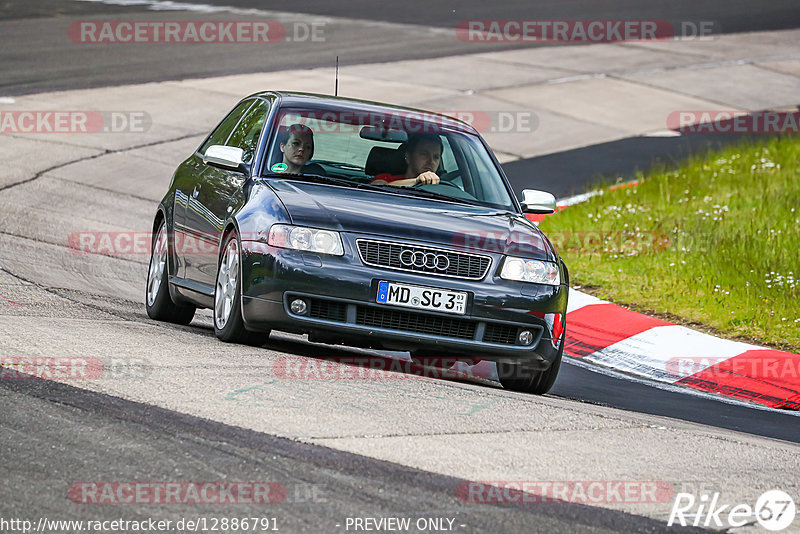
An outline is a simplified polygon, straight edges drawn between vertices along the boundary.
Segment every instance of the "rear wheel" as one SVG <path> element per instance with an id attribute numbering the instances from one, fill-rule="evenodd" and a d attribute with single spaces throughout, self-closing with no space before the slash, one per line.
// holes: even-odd
<path id="1" fill-rule="evenodd" d="M 190 305 L 173 303 L 169 293 L 168 278 L 168 261 L 169 245 L 165 222 L 162 221 L 153 239 L 151 257 L 148 272 L 145 300 L 147 313 L 150 318 L 157 320 L 186 325 L 192 321 L 196 308 Z"/>
<path id="2" fill-rule="evenodd" d="M 215 288 L 214 321 L 215 333 L 219 339 L 226 342 L 239 343 L 254 346 L 261 346 L 265 344 L 270 332 L 253 332 L 245 329 L 241 311 L 241 273 L 239 243 L 236 234 L 232 232 L 226 236 L 219 262 L 217 280 Z"/>
<path id="3" fill-rule="evenodd" d="M 563 354 L 564 343 L 565 339 L 562 337 L 559 350 L 555 359 L 547 370 L 543 371 L 539 371 L 528 369 L 524 362 L 511 362 L 505 361 L 497 362 L 497 371 L 499 380 L 503 387 L 510 390 L 526 393 L 541 395 L 547 393 L 552 387 L 558 375 Z"/>

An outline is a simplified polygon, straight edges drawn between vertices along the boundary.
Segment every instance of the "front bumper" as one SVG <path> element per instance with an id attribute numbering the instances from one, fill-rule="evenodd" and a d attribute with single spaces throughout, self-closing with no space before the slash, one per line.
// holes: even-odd
<path id="1" fill-rule="evenodd" d="M 354 249 L 355 237 L 344 237 L 346 256 L 335 257 L 269 247 L 260 242 L 242 241 L 242 313 L 246 328 L 254 330 L 270 329 L 309 334 L 313 337 L 366 346 L 378 346 L 389 349 L 437 351 L 466 358 L 523 361 L 533 369 L 547 369 L 557 356 L 561 343 L 567 303 L 567 287 L 538 285 L 508 281 L 497 277 L 500 255 L 492 255 L 492 264 L 484 280 L 475 281 L 437 277 L 364 265 Z M 381 280 L 467 292 L 469 296 L 465 316 L 411 309 L 376 303 L 377 287 Z M 291 313 L 290 302 L 297 298 L 307 300 L 309 311 L 304 315 Z M 518 335 L 523 329 L 533 333 L 533 342 L 528 345 L 519 344 Z"/>

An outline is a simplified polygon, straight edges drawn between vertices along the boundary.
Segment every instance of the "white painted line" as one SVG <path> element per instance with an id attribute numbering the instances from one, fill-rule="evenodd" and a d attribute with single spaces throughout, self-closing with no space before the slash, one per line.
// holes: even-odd
<path id="1" fill-rule="evenodd" d="M 602 191 L 593 191 L 581 194 L 573 196 L 560 199 L 556 202 L 558 207 L 566 207 L 575 204 L 583 202 L 595 196 L 603 194 Z"/>
<path id="2" fill-rule="evenodd" d="M 682 135 L 680 132 L 668 129 L 660 130 L 645 133 L 641 137 L 655 138 L 678 137 Z"/>
<path id="3" fill-rule="evenodd" d="M 604 190 L 598 190 L 567 197 L 557 200 L 557 207 L 562 208 L 579 203 L 584 202 L 593 197 L 604 194 Z M 610 190 L 613 190 L 626 187 L 630 187 L 638 185 L 638 180 L 632 180 L 632 181 L 616 184 L 610 187 Z"/>

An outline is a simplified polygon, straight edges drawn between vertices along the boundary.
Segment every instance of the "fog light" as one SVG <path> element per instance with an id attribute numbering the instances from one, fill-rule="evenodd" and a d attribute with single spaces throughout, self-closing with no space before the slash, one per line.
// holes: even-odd
<path id="1" fill-rule="evenodd" d="M 290 307 L 291 312 L 298 315 L 305 315 L 308 308 L 307 304 L 304 300 L 300 299 L 296 299 L 291 302 Z"/>
<path id="2" fill-rule="evenodd" d="M 532 333 L 528 330 L 524 330 L 519 333 L 518 338 L 519 342 L 523 345 L 530 345 L 533 341 L 534 337 Z"/>

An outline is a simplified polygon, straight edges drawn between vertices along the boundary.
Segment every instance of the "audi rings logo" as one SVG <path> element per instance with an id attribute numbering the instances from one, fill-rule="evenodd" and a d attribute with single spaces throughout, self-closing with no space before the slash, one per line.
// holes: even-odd
<path id="1" fill-rule="evenodd" d="M 414 251 L 406 249 L 401 252 L 399 257 L 402 265 L 409 267 L 435 269 L 439 271 L 445 271 L 449 268 L 450 264 L 449 258 L 443 254 L 438 254 L 431 252 Z"/>

